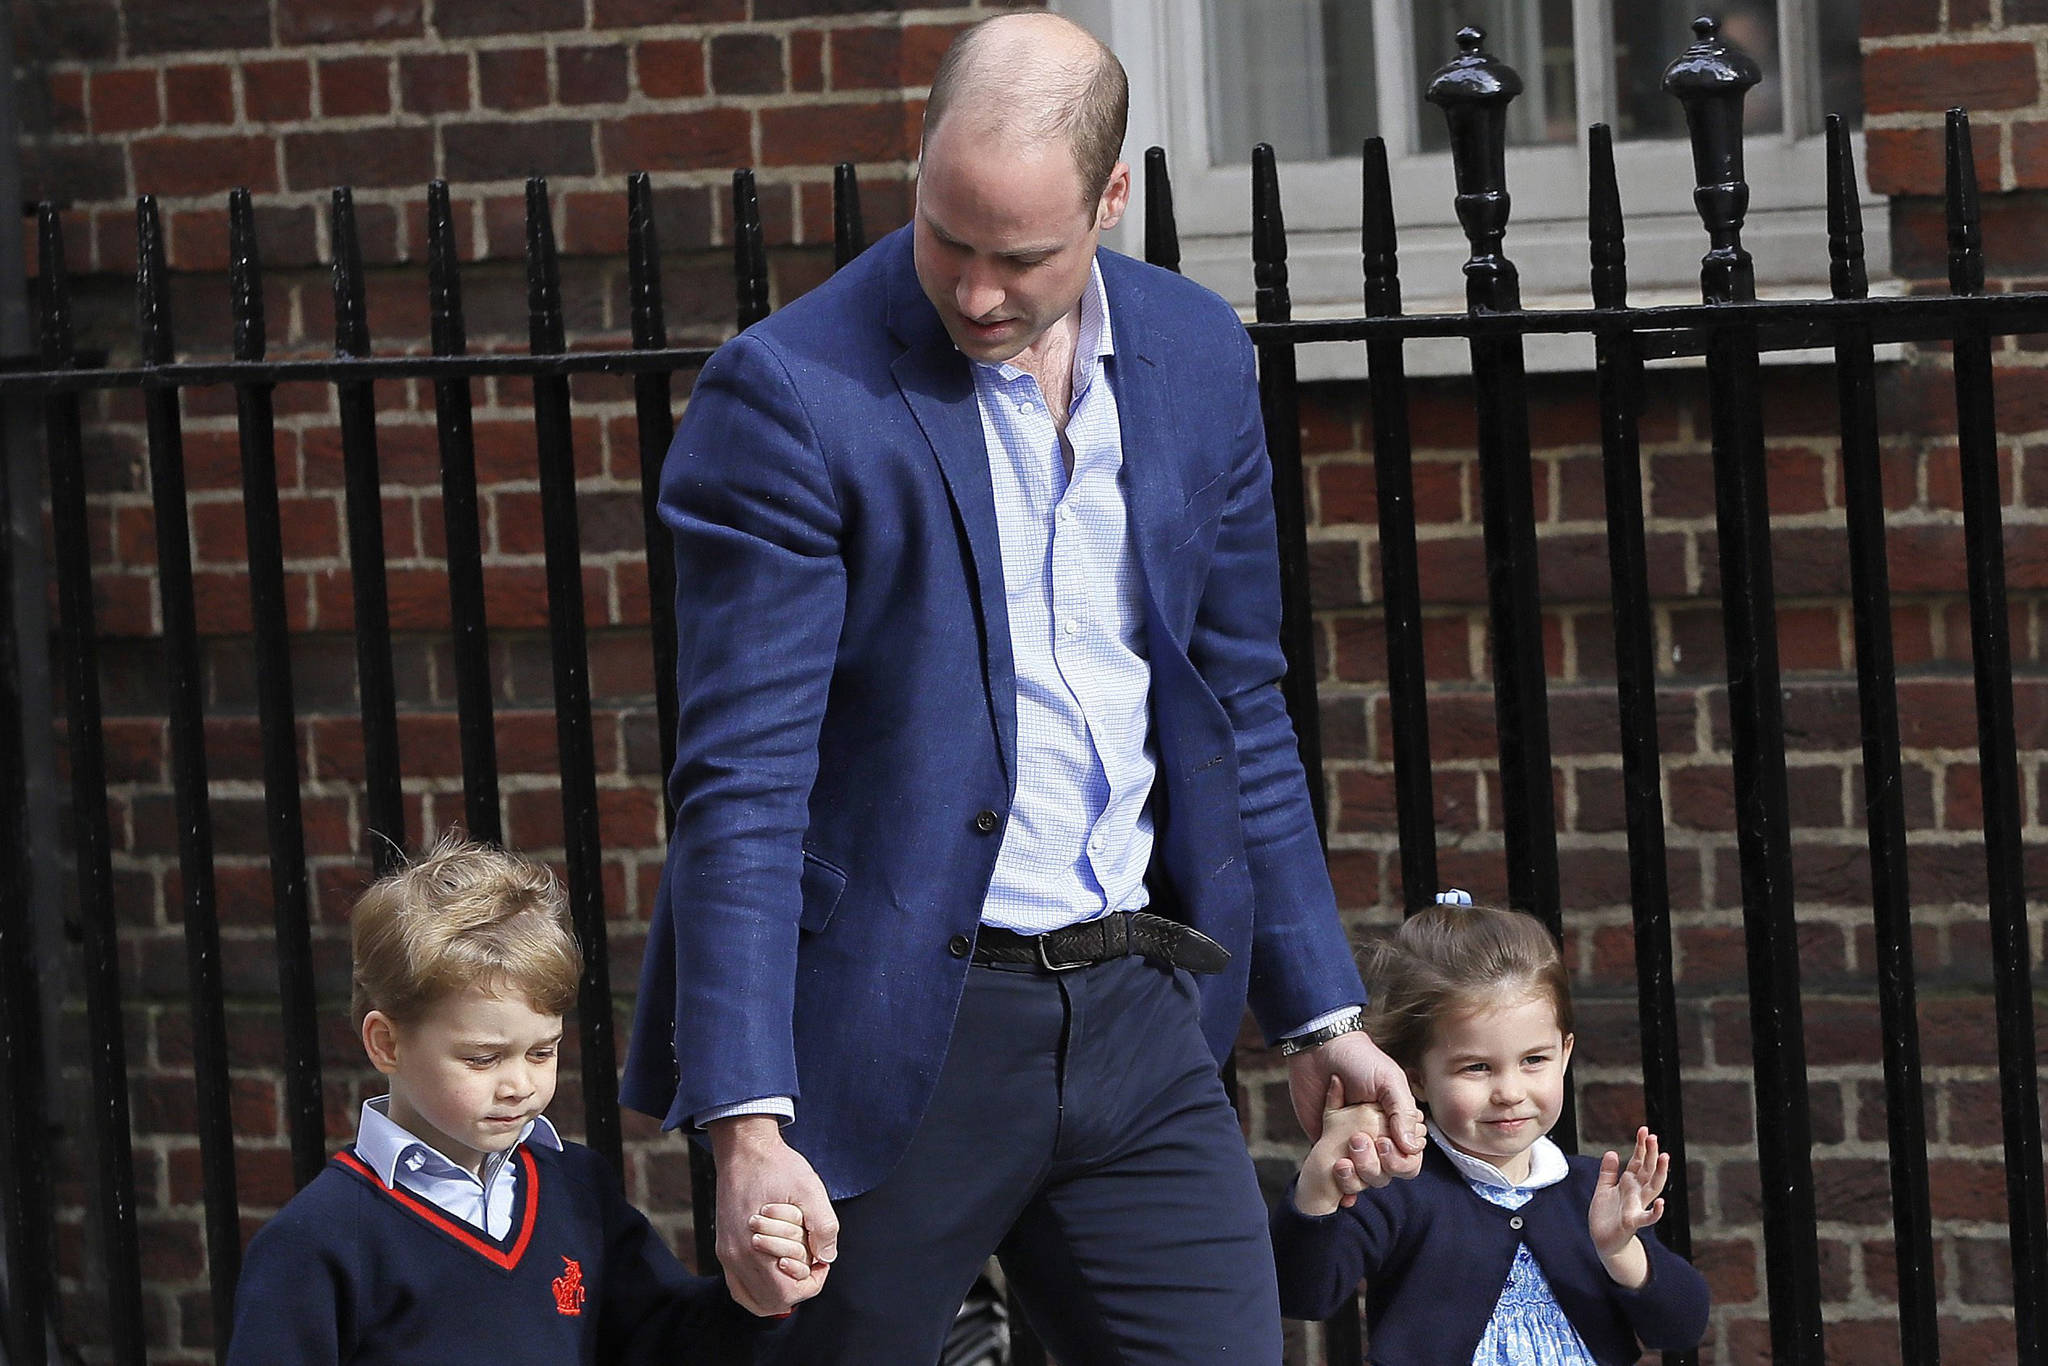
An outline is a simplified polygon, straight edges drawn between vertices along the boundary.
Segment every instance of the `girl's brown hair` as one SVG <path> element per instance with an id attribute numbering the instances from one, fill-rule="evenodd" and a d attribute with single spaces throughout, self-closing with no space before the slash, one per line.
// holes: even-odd
<path id="1" fill-rule="evenodd" d="M 368 1011 L 377 1009 L 401 1024 L 411 1023 L 438 999 L 474 987 L 522 998 L 539 1014 L 562 1015 L 574 1004 L 583 963 L 560 882 L 546 865 L 493 846 L 470 842 L 451 831 L 415 860 L 370 886 L 358 900 L 351 915 L 353 1016 L 358 1028 Z"/>
<path id="2" fill-rule="evenodd" d="M 1545 995 L 1553 1004 L 1561 1034 L 1574 1031 L 1568 976 L 1555 941 L 1537 919 L 1518 911 L 1471 905 L 1438 904 L 1411 915 L 1394 935 L 1365 951 L 1363 969 L 1370 995 L 1367 1023 L 1371 1037 L 1405 1072 L 1418 1072 L 1437 1020 L 1468 1010 Z"/>

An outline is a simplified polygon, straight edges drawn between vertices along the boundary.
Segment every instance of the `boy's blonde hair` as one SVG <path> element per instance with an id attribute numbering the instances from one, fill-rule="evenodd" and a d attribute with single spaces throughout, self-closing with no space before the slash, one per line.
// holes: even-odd
<path id="1" fill-rule="evenodd" d="M 546 865 L 503 849 L 469 841 L 453 830 L 405 866 L 370 885 L 352 911 L 352 1011 L 358 1029 L 371 1009 L 410 1024 L 438 999 L 476 986 L 494 994 L 518 995 L 541 1015 L 564 1015 L 576 999 L 583 959 L 570 924 L 562 885 Z"/>
<path id="2" fill-rule="evenodd" d="M 1542 996 L 1553 1004 L 1561 1034 L 1573 1032 L 1573 1014 L 1568 975 L 1555 942 L 1540 921 L 1519 911 L 1472 905 L 1436 904 L 1409 917 L 1392 937 L 1366 950 L 1363 967 L 1371 1002 L 1366 1015 L 1370 1036 L 1391 1059 L 1411 1074 L 1418 1072 L 1438 1021 L 1462 1012 Z"/>

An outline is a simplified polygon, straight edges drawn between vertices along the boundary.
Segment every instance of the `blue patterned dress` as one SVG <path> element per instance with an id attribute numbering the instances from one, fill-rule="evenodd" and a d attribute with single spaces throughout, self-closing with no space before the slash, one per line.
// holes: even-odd
<path id="1" fill-rule="evenodd" d="M 1473 1366 L 1596 1366 L 1596 1362 L 1558 1302 L 1526 1242 L 1520 1246 L 1490 1320 L 1472 1357 Z M 1562 1151 L 1546 1138 L 1539 1138 L 1531 1150 L 1531 1167 L 1527 1179 L 1518 1186 L 1491 1164 L 1455 1150 L 1432 1125 L 1431 1135 L 1480 1198 L 1505 1209 L 1518 1209 L 1532 1199 L 1536 1191 L 1564 1179 L 1569 1171 Z"/>

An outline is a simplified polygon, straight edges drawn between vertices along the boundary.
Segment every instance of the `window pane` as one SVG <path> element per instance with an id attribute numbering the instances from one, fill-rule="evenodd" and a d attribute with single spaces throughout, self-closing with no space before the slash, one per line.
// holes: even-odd
<path id="1" fill-rule="evenodd" d="M 1526 89 L 1509 107 L 1508 139 L 1512 146 L 1575 142 L 1577 127 L 1571 0 L 1416 0 L 1413 16 L 1418 97 L 1424 92 L 1433 73 L 1457 54 L 1454 34 L 1465 25 L 1475 25 L 1487 33 L 1486 50 L 1518 70 Z M 1433 105 L 1419 112 L 1419 144 L 1424 151 L 1447 150 L 1449 143 L 1446 121 Z"/>
<path id="2" fill-rule="evenodd" d="M 1686 134 L 1682 105 L 1662 90 L 1662 76 L 1667 64 L 1695 40 L 1690 26 L 1701 10 L 1700 0 L 1613 0 L 1617 121 L 1615 135 L 1624 139 L 1681 138 Z M 1719 8 L 1720 37 L 1755 60 L 1764 75 L 1761 83 L 1750 91 L 1744 105 L 1746 132 L 1778 132 L 1783 126 L 1776 0 L 1733 0 Z M 1849 22 L 1853 50 L 1856 19 L 1852 12 Z"/>
<path id="3" fill-rule="evenodd" d="M 1850 128 L 1861 128 L 1863 119 L 1862 74 L 1860 58 L 1860 3 L 1856 0 L 1818 0 L 1818 43 L 1820 114 L 1839 113 Z"/>
<path id="4" fill-rule="evenodd" d="M 1284 160 L 1321 160 L 1336 156 L 1355 156 L 1362 140 L 1378 131 L 1371 5 L 1367 0 L 1203 0 L 1208 127 L 1212 164 L 1243 164 L 1255 142 L 1270 142 Z"/>

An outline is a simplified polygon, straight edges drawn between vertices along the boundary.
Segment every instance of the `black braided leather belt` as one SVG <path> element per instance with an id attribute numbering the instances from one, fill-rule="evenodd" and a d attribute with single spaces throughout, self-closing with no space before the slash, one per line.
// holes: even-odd
<path id="1" fill-rule="evenodd" d="M 1213 940 L 1184 924 L 1142 911 L 1115 912 L 1095 919 L 1035 936 L 988 925 L 980 927 L 972 952 L 972 962 L 986 966 L 1023 966 L 1045 972 L 1061 972 L 1131 955 L 1204 974 L 1220 972 L 1229 964 L 1230 953 Z"/>

